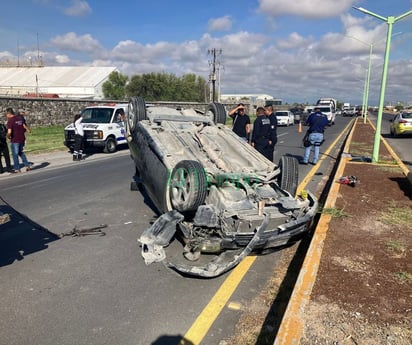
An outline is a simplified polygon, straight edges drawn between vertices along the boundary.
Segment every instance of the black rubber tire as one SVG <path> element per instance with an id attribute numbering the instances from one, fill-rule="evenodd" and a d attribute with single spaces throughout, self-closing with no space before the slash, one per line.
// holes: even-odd
<path id="1" fill-rule="evenodd" d="M 226 114 L 226 110 L 223 104 L 219 103 L 210 103 L 208 106 L 207 111 L 211 111 L 213 114 L 213 120 L 215 124 L 221 124 L 225 125 L 226 123 L 227 116 Z"/>
<path id="2" fill-rule="evenodd" d="M 278 184 L 280 188 L 289 192 L 293 196 L 295 196 L 297 190 L 298 182 L 298 176 L 299 170 L 298 165 L 298 161 L 295 157 L 287 156 L 282 156 L 279 161 L 278 165 L 281 171 L 278 177 Z"/>
<path id="3" fill-rule="evenodd" d="M 105 145 L 103 151 L 106 153 L 113 153 L 117 151 L 117 144 L 115 138 L 111 137 L 110 137 L 106 139 Z"/>
<path id="4" fill-rule="evenodd" d="M 129 131 L 130 132 L 134 131 L 138 122 L 147 119 L 147 115 L 145 102 L 143 98 L 141 97 L 132 97 L 129 102 L 128 105 L 128 112 L 126 120 L 126 125 Z"/>
<path id="5" fill-rule="evenodd" d="M 171 204 L 173 208 L 182 213 L 195 211 L 198 207 L 204 203 L 207 195 L 207 179 L 205 170 L 199 161 L 184 160 L 177 163 L 171 174 L 169 192 Z"/>

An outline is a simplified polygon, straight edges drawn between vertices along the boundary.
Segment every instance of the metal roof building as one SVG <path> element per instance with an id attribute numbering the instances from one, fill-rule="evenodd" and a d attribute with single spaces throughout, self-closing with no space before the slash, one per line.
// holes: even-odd
<path id="1" fill-rule="evenodd" d="M 103 99 L 102 86 L 112 72 L 118 69 L 115 67 L 98 67 L 76 66 L 72 67 L 68 66 L 34 67 L 26 67 L 0 67 L 0 95 L 7 96 L 23 96 L 29 94 L 33 94 L 41 96 L 43 94 L 57 94 L 60 98 Z"/>

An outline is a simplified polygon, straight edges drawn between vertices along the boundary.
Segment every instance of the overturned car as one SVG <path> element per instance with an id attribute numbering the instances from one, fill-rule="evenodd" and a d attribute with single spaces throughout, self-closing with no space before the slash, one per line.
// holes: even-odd
<path id="1" fill-rule="evenodd" d="M 204 109 L 178 109 L 149 105 L 140 97 L 133 97 L 129 102 L 126 123 L 126 135 L 131 155 L 136 167 L 136 173 L 131 184 L 131 190 L 141 189 L 159 212 L 159 216 L 153 224 L 145 230 L 139 239 L 146 264 L 163 261 L 167 266 L 185 275 L 208 277 L 216 277 L 236 266 L 246 256 L 253 252 L 261 253 L 296 242 L 308 229 L 318 207 L 317 200 L 309 191 L 305 197 L 295 197 L 298 180 L 298 166 L 295 157 L 282 156 L 278 165 L 268 160 L 226 126 L 226 110 L 221 103 L 211 103 Z M 171 243 L 179 244 L 180 254 L 173 260 L 166 259 L 166 250 L 170 251 Z"/>

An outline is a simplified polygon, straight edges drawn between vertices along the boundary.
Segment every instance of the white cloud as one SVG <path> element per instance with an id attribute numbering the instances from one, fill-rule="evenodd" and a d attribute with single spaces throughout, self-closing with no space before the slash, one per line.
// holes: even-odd
<path id="1" fill-rule="evenodd" d="M 63 35 L 57 36 L 50 40 L 50 44 L 57 49 L 66 50 L 77 52 L 95 52 L 99 49 L 102 49 L 100 43 L 89 34 L 81 35 L 80 36 L 73 32 L 70 32 Z"/>
<path id="2" fill-rule="evenodd" d="M 72 0 L 71 2 L 71 6 L 64 9 L 64 13 L 70 16 L 78 17 L 83 16 L 85 16 L 91 13 L 92 11 L 87 1 L 79 0 Z"/>
<path id="3" fill-rule="evenodd" d="M 352 0 L 277 0 L 259 0 L 259 7 L 258 11 L 262 12 L 269 16 L 292 15 L 308 18 L 325 18 L 337 16 L 349 8 L 356 1 Z"/>
<path id="4" fill-rule="evenodd" d="M 231 17 L 226 15 L 227 16 L 222 16 L 224 17 L 210 19 L 208 23 L 208 31 L 212 32 L 213 31 L 229 31 L 232 27 L 232 21 Z"/>
<path id="5" fill-rule="evenodd" d="M 66 64 L 70 62 L 70 58 L 66 55 L 56 55 L 55 58 L 56 62 L 60 64 Z"/>
<path id="6" fill-rule="evenodd" d="M 304 48 L 310 45 L 314 40 L 312 37 L 307 38 L 303 37 L 297 33 L 293 32 L 286 38 L 288 39 L 282 39 L 278 40 L 278 47 L 282 49 L 293 49 Z"/>

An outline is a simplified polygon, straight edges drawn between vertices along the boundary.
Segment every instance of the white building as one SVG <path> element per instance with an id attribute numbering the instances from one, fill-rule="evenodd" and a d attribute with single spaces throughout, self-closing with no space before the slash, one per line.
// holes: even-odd
<path id="1" fill-rule="evenodd" d="M 23 96 L 28 94 L 41 96 L 43 94 L 55 94 L 62 98 L 99 99 L 104 99 L 103 95 L 102 86 L 112 72 L 117 70 L 116 67 L 109 67 L 65 66 L 37 67 L 0 67 L 0 95 L 5 96 Z"/>
<path id="2" fill-rule="evenodd" d="M 260 106 L 265 104 L 265 101 L 270 100 L 276 100 L 273 96 L 265 94 L 223 94 L 220 96 L 221 102 L 227 102 L 225 103 L 231 102 L 235 103 L 242 102 L 246 102 L 251 104 Z"/>

